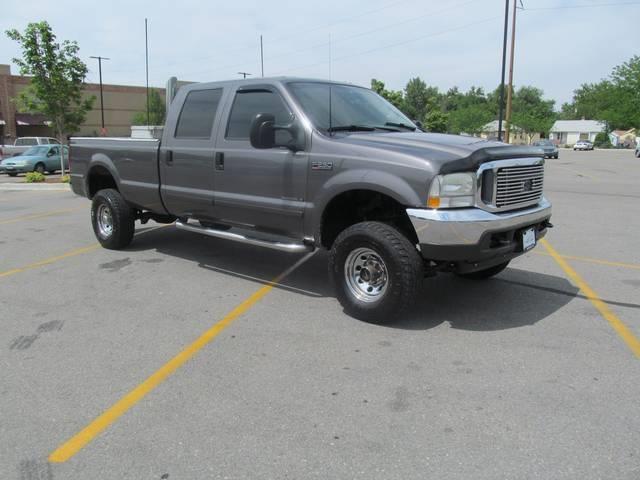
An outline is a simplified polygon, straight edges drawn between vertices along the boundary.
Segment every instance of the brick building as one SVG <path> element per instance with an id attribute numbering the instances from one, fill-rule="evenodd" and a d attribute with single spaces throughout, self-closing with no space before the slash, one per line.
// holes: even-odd
<path id="1" fill-rule="evenodd" d="M 17 97 L 19 93 L 29 85 L 29 77 L 11 74 L 10 65 L 0 64 L 0 143 L 12 144 L 16 137 L 27 136 L 53 136 L 53 129 L 48 126 L 48 119 L 41 115 L 37 115 L 16 111 L 16 105 L 10 100 Z M 130 128 L 133 115 L 137 112 L 146 110 L 146 87 L 113 85 L 103 84 L 105 127 L 109 136 L 130 136 Z M 74 135 L 95 136 L 100 135 L 101 125 L 100 92 L 99 84 L 87 83 L 84 90 L 84 96 L 96 96 L 93 108 L 87 115 L 85 121 Z M 155 89 L 164 99 L 165 88 Z"/>

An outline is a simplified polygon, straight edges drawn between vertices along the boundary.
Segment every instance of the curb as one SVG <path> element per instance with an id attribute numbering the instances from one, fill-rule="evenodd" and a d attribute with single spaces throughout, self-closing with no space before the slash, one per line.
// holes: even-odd
<path id="1" fill-rule="evenodd" d="M 30 184 L 12 183 L 0 183 L 0 191 L 67 191 L 71 191 L 70 184 L 51 184 L 43 183 L 39 184 L 35 183 Z"/>

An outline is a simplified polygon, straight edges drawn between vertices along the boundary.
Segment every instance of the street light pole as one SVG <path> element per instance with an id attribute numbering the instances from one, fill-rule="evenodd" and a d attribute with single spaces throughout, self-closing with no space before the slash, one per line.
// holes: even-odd
<path id="1" fill-rule="evenodd" d="M 264 36 L 260 35 L 260 44 L 261 62 L 261 76 L 264 77 L 264 65 L 263 46 L 263 37 Z"/>
<path id="2" fill-rule="evenodd" d="M 507 38 L 508 28 L 509 6 L 509 0 L 505 0 L 505 11 L 504 32 L 501 76 L 500 93 L 499 118 L 498 123 L 498 140 L 502 142 L 502 126 L 504 111 L 504 88 L 505 76 L 506 58 Z"/>
<path id="3" fill-rule="evenodd" d="M 512 108 L 513 84 L 514 51 L 515 47 L 515 38 L 517 5 L 516 4 L 517 0 L 513 0 L 512 24 L 511 37 L 510 56 L 509 79 L 507 94 L 506 114 L 505 119 L 506 124 L 505 129 L 505 142 L 510 143 L 511 118 Z"/>
<path id="4" fill-rule="evenodd" d="M 110 60 L 109 58 L 98 56 L 92 56 L 89 58 L 97 59 L 99 64 L 99 77 L 100 91 L 101 113 L 101 135 L 105 135 L 106 131 L 105 130 L 104 111 L 103 90 L 102 73 L 101 68 L 101 64 L 102 60 Z"/>

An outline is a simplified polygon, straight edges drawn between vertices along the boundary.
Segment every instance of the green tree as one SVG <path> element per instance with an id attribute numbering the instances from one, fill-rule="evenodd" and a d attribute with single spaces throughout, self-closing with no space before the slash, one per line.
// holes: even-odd
<path id="1" fill-rule="evenodd" d="M 95 97 L 82 99 L 82 94 L 87 68 L 78 56 L 79 48 L 77 42 L 65 40 L 61 44 L 57 42 L 50 25 L 45 21 L 28 24 L 23 34 L 14 29 L 6 31 L 7 36 L 19 43 L 22 50 L 22 58 L 11 59 L 19 68 L 21 74 L 31 76 L 30 85 L 20 93 L 16 101 L 26 111 L 43 114 L 51 121 L 57 138 L 62 142 L 66 134 L 76 132 L 94 103 Z"/>
<path id="2" fill-rule="evenodd" d="M 437 108 L 435 108 L 428 111 L 424 117 L 423 126 L 426 131 L 432 132 L 443 133 L 447 132 L 448 125 L 449 115 Z"/>
<path id="3" fill-rule="evenodd" d="M 485 125 L 493 119 L 493 113 L 486 108 L 486 104 L 475 104 L 461 107 L 449 113 L 449 118 L 448 131 L 457 134 L 464 133 L 472 135 L 476 135 L 482 132 Z"/>
<path id="4" fill-rule="evenodd" d="M 551 128 L 556 117 L 554 110 L 554 100 L 543 100 L 543 91 L 535 87 L 527 86 L 523 86 L 516 90 L 513 96 L 511 125 L 520 128 L 528 137 L 528 141 L 530 144 L 536 134 L 546 134 Z"/>
<path id="5" fill-rule="evenodd" d="M 416 78 L 410 79 L 405 88 L 404 93 L 404 112 L 412 119 L 424 119 L 428 111 L 435 109 L 440 109 L 441 97 L 437 87 L 429 86 L 417 76 Z"/>
<path id="6" fill-rule="evenodd" d="M 609 130 L 618 129 L 640 128 L 640 56 L 634 56 L 628 61 L 614 68 L 609 77 L 597 83 L 589 84 L 584 84 L 574 92 L 573 104 L 576 118 L 582 117 L 604 121 Z"/>
<path id="7" fill-rule="evenodd" d="M 397 108 L 404 112 L 404 102 L 403 93 L 399 91 L 386 90 L 384 82 L 372 78 L 371 83 L 371 89 L 380 95 L 391 103 Z"/>
<path id="8" fill-rule="evenodd" d="M 149 96 L 147 104 L 149 109 L 149 119 L 147 119 L 147 111 L 139 112 L 135 113 L 132 119 L 132 125 L 163 125 L 165 120 L 166 108 L 164 103 L 160 95 L 157 90 L 151 90 Z"/>

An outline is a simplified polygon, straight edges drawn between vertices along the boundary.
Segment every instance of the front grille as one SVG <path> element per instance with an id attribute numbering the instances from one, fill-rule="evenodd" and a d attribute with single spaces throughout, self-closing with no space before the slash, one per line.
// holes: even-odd
<path id="1" fill-rule="evenodd" d="M 537 203 L 541 198 L 543 193 L 544 164 L 538 165 L 512 166 L 497 169 L 494 202 L 495 207 L 499 209 L 512 208 Z"/>

